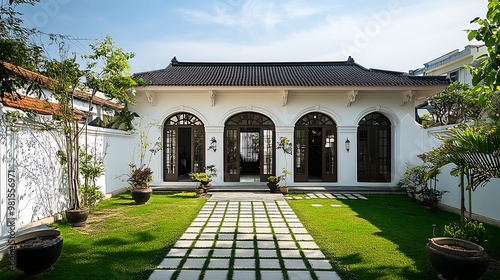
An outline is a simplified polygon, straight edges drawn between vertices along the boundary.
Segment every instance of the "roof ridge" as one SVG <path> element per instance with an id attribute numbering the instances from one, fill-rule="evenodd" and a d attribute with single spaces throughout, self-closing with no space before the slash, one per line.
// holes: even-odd
<path id="1" fill-rule="evenodd" d="M 221 61 L 207 61 L 205 62 L 201 61 L 195 62 L 197 61 L 178 61 L 174 55 L 169 66 L 177 66 L 316 66 L 339 65 L 351 65 L 355 64 L 357 65 L 351 57 L 345 61 L 303 61 L 299 62 L 291 61 L 229 61 L 225 62 Z M 151 72 L 150 70 L 146 72 Z"/>

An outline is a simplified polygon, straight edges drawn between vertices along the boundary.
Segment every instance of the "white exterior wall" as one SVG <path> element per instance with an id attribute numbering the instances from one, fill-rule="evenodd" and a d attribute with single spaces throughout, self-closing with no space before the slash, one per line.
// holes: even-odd
<path id="1" fill-rule="evenodd" d="M 162 135 L 163 124 L 167 118 L 176 113 L 183 112 L 191 113 L 198 117 L 204 124 L 206 133 L 205 142 L 207 150 L 211 139 L 214 136 L 218 144 L 217 152 L 206 151 L 206 165 L 215 164 L 219 171 L 219 176 L 213 180 L 215 185 L 231 185 L 235 182 L 224 182 L 223 173 L 224 161 L 223 163 L 224 124 L 232 116 L 236 114 L 249 111 L 263 114 L 268 117 L 274 122 L 276 131 L 276 140 L 283 136 L 287 137 L 293 141 L 295 124 L 302 116 L 312 112 L 320 112 L 331 117 L 337 123 L 338 182 L 294 183 L 293 174 L 286 179 L 290 186 L 306 186 L 312 184 L 316 186 L 359 186 L 394 187 L 399 179 L 403 169 L 398 162 L 402 154 L 408 154 L 406 150 L 413 148 L 402 145 L 401 133 L 402 127 L 401 122 L 406 117 L 413 120 L 414 112 L 414 104 L 410 102 L 403 106 L 403 91 L 388 90 L 384 91 L 360 91 L 353 103 L 349 107 L 347 100 L 347 91 L 336 91 L 331 90 L 315 91 L 294 91 L 289 92 L 286 105 L 283 107 L 283 91 L 274 89 L 227 89 L 216 91 L 214 107 L 212 106 L 208 91 L 197 91 L 180 89 L 167 91 L 155 90 L 152 102 L 148 102 L 143 91 L 139 90 L 137 105 L 130 109 L 145 117 L 144 122 L 148 123 L 152 121 L 158 124 L 158 130 L 151 135 L 151 140 Z M 373 112 L 381 112 L 392 122 L 392 183 L 358 183 L 356 178 L 357 132 L 357 126 L 362 117 Z M 162 176 L 156 176 L 152 186 L 173 186 L 188 185 L 184 182 L 163 182 Z M 162 157 L 159 153 L 154 159 L 151 166 L 155 174 L 162 174 Z M 285 165 L 285 159 L 283 154 L 276 151 L 277 160 L 276 171 L 278 174 Z M 289 170 L 293 170 L 293 156 L 287 155 L 287 166 Z M 347 153 L 344 142 L 348 137 L 351 143 L 351 150 Z M 151 92 L 147 93 L 152 96 Z"/>

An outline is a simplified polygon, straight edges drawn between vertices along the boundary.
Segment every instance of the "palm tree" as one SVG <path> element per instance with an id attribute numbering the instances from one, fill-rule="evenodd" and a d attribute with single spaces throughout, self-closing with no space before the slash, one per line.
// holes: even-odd
<path id="1" fill-rule="evenodd" d="M 461 200 L 461 221 L 465 222 L 465 190 L 469 191 L 469 219 L 471 219 L 471 197 L 472 191 L 476 190 L 478 186 L 484 186 L 492 178 L 500 178 L 500 130 L 499 123 L 471 126 L 468 125 L 457 127 L 453 129 L 450 137 L 443 139 L 443 145 L 426 153 L 423 156 L 427 161 L 433 164 L 433 168 L 429 172 L 429 176 L 437 169 L 451 163 L 456 166 L 451 173 L 454 176 L 460 176 Z M 464 183 L 467 178 L 467 185 Z"/>

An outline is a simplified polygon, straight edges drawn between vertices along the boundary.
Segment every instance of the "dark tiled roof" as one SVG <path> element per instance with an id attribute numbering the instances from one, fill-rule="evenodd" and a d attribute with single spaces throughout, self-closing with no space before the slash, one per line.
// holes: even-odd
<path id="1" fill-rule="evenodd" d="M 171 64 L 164 69 L 133 74 L 135 79 L 143 79 L 146 85 L 169 86 L 300 86 L 311 86 L 315 87 L 330 86 L 416 86 L 445 85 L 449 83 L 443 76 L 411 76 L 406 73 L 363 68 L 350 57 L 347 61 L 335 62 L 180 62 L 174 57 Z"/>

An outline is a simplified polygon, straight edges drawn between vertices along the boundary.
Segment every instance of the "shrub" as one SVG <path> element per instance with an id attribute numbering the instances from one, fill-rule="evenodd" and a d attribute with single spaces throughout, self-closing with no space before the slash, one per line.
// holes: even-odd
<path id="1" fill-rule="evenodd" d="M 444 236 L 462 239 L 468 241 L 473 242 L 479 245 L 483 244 L 486 240 L 486 230 L 483 225 L 483 224 L 477 221 L 470 221 L 466 218 L 463 224 L 455 222 L 449 224 L 444 226 Z"/>

